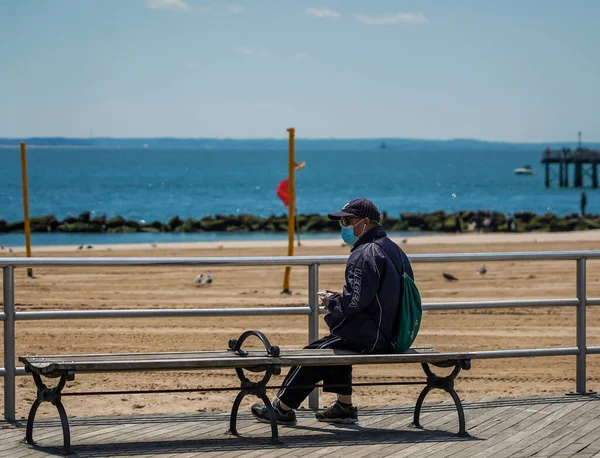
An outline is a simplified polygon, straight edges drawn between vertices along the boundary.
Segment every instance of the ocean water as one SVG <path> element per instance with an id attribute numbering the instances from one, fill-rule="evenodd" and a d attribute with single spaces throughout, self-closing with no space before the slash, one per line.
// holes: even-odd
<path id="1" fill-rule="evenodd" d="M 30 216 L 53 214 L 60 218 L 89 210 L 93 214 L 120 215 L 129 219 L 166 221 L 173 216 L 200 218 L 206 215 L 247 213 L 264 216 L 288 212 L 275 193 L 278 183 L 287 177 L 287 141 L 206 142 L 196 147 L 71 147 L 40 147 L 27 149 Z M 296 173 L 297 212 L 325 214 L 339 209 L 352 198 L 365 196 L 374 201 L 382 211 L 394 216 L 406 211 L 425 212 L 485 209 L 509 213 L 523 210 L 561 215 L 579 211 L 580 189 L 545 189 L 540 147 L 502 148 L 498 146 L 442 147 L 436 144 L 396 145 L 388 141 L 388 149 L 380 149 L 377 141 L 345 141 L 297 142 L 296 161 L 306 161 L 306 167 Z M 0 148 L 0 219 L 14 221 L 23 219 L 20 156 L 18 148 Z M 585 189 L 588 199 L 587 212 L 600 214 L 600 197 L 597 190 Z M 538 173 L 533 176 L 516 176 L 512 170 L 529 163 Z"/>

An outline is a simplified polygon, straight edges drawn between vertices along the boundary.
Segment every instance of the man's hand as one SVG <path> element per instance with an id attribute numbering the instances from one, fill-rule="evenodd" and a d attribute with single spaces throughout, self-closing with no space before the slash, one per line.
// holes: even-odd
<path id="1" fill-rule="evenodd" d="M 330 300 L 335 296 L 340 294 L 336 291 L 333 291 L 328 290 L 324 291 L 320 291 L 318 292 L 319 300 L 319 305 L 324 307 L 327 308 Z"/>

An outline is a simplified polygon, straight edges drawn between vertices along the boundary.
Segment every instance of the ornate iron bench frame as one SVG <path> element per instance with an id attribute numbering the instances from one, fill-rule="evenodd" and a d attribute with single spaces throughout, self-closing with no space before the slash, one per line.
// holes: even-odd
<path id="1" fill-rule="evenodd" d="M 441 389 L 450 394 L 457 410 L 459 422 L 458 436 L 468 436 L 462 403 L 454 388 L 454 381 L 462 369 L 469 370 L 471 366 L 471 355 L 467 353 L 438 353 L 430 348 L 421 348 L 426 351 L 420 354 L 417 349 L 411 349 L 412 353 L 394 354 L 359 354 L 347 351 L 315 350 L 303 350 L 289 351 L 297 354 L 282 355 L 278 346 L 273 346 L 262 332 L 252 330 L 244 332 L 238 339 L 229 340 L 228 357 L 210 358 L 216 352 L 202 352 L 186 353 L 196 358 L 166 358 L 166 357 L 187 355 L 183 353 L 167 353 L 115 355 L 20 356 L 18 360 L 24 363 L 27 372 L 31 373 L 37 388 L 37 395 L 30 409 L 27 422 L 25 442 L 33 446 L 37 445 L 33 438 L 33 429 L 37 410 L 42 402 L 49 402 L 56 407 L 60 417 L 63 435 L 63 444 L 66 455 L 71 453 L 71 436 L 67 414 L 62 402 L 62 396 L 76 395 L 140 393 L 151 392 L 206 391 L 201 389 L 193 390 L 158 390 L 74 393 L 61 393 L 68 381 L 74 380 L 76 373 L 169 370 L 207 369 L 217 367 L 221 369 L 234 368 L 240 381 L 239 391 L 231 409 L 229 432 L 237 437 L 237 417 L 240 404 L 246 395 L 255 395 L 265 403 L 270 417 L 272 443 L 280 443 L 275 413 L 265 390 L 281 387 L 267 386 L 271 376 L 280 374 L 282 366 L 289 367 L 299 365 L 336 365 L 408 363 L 420 363 L 427 377 L 425 382 L 369 382 L 353 384 L 354 386 L 425 384 L 417 399 L 413 417 L 413 426 L 421 429 L 420 415 L 425 398 L 432 389 Z M 267 354 L 258 356 L 256 351 L 246 351 L 241 348 L 247 337 L 256 336 L 264 346 Z M 448 376 L 438 376 L 430 369 L 430 364 L 439 367 L 454 368 Z M 259 381 L 252 381 L 244 374 L 244 369 L 254 372 L 265 372 Z M 48 387 L 41 377 L 61 378 L 55 387 Z M 100 361 L 104 357 L 131 357 L 122 361 Z M 138 359 L 145 356 L 154 356 L 156 359 Z M 214 390 L 231 390 L 231 388 L 215 388 Z M 164 359 L 158 359 L 156 355 L 162 355 Z"/>

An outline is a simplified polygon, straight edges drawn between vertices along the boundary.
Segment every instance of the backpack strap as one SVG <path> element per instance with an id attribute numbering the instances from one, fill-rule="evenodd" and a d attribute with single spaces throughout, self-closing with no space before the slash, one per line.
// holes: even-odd
<path id="1" fill-rule="evenodd" d="M 390 260 L 396 269 L 399 275 L 401 284 L 402 286 L 404 281 L 403 277 L 405 270 L 402 256 L 399 250 L 398 251 L 399 256 L 402 263 L 402 268 L 399 268 L 393 257 L 390 254 L 385 248 L 381 242 L 378 242 L 384 238 L 381 238 L 374 241 L 382 250 L 385 254 Z M 397 315 L 399 311 L 403 304 L 400 302 L 399 307 L 396 310 L 393 321 L 394 327 L 392 339 L 388 339 L 386 335 L 381 330 L 373 320 L 384 339 L 391 348 L 393 348 L 393 341 L 395 338 L 394 334 L 396 334 L 395 324 L 397 319 Z M 402 287 L 400 293 L 400 300 L 402 302 Z"/>
<path id="2" fill-rule="evenodd" d="M 392 262 L 392 263 L 398 272 L 401 278 L 402 279 L 404 272 L 405 274 L 405 269 L 402 256 L 399 250 L 397 251 L 400 257 L 401 262 L 402 264 L 402 268 L 399 268 L 393 257 L 390 254 L 385 248 L 383 244 L 378 241 L 383 239 L 382 238 L 374 241 L 383 251 Z"/>

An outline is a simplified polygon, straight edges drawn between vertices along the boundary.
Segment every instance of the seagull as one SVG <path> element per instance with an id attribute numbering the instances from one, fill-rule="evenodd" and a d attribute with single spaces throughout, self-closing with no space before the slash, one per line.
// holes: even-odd
<path id="1" fill-rule="evenodd" d="M 4 250 L 4 245 L 0 245 L 0 249 Z"/>
<path id="2" fill-rule="evenodd" d="M 482 274 L 486 274 L 487 270 L 485 263 L 481 268 L 478 269 L 478 273 L 484 275 Z"/>
<path id="3" fill-rule="evenodd" d="M 91 245 L 87 245 L 87 249 L 91 249 L 94 247 Z"/>
<path id="4" fill-rule="evenodd" d="M 203 274 L 200 274 L 196 276 L 194 281 L 195 281 L 196 284 L 201 284 L 203 279 Z"/>
<path id="5" fill-rule="evenodd" d="M 80 250 L 82 250 L 84 246 L 82 245 L 81 245 L 77 248 Z"/>
<path id="6" fill-rule="evenodd" d="M 202 283 L 205 284 L 211 284 L 213 280 L 212 279 L 210 272 L 207 272 L 206 275 L 206 277 Z"/>
<path id="7" fill-rule="evenodd" d="M 450 281 L 458 281 L 458 278 L 457 278 L 451 274 L 447 273 L 443 273 L 444 278 L 445 278 Z"/>

